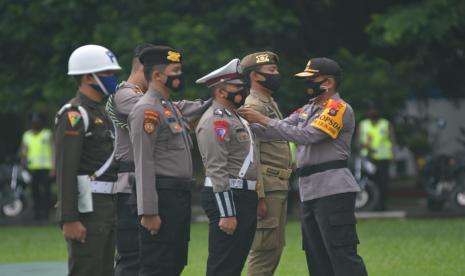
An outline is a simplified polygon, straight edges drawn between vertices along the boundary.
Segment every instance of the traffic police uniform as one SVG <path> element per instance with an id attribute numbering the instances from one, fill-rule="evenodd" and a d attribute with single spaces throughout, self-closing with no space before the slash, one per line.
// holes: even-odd
<path id="1" fill-rule="evenodd" d="M 192 142 L 189 133 L 191 119 L 198 117 L 209 105 L 202 101 L 193 102 L 181 101 L 175 105 L 170 99 L 163 98 L 160 92 L 150 88 L 134 107 L 128 118 L 130 133 L 134 154 L 137 201 L 138 215 L 159 215 L 161 219 L 161 228 L 157 234 L 153 235 L 143 226 L 139 225 L 140 267 L 140 275 L 160 275 L 165 276 L 180 275 L 187 262 L 188 244 L 190 232 L 191 206 L 191 187 L 193 183 L 193 173 L 191 152 Z M 160 64 L 181 63 L 181 55 L 176 50 L 166 47 L 158 46 L 154 49 L 143 50 L 140 59 L 144 67 Z"/>
<path id="2" fill-rule="evenodd" d="M 133 155 L 132 146 L 130 140 L 127 122 L 127 117 L 134 106 L 143 95 L 143 91 L 136 85 L 126 82 L 122 82 L 118 87 L 116 94 L 110 97 L 107 103 L 107 111 L 115 124 L 115 129 L 117 137 L 116 142 L 115 158 L 118 164 L 118 179 L 115 183 L 113 191 L 116 194 L 117 204 L 116 244 L 117 254 L 115 258 L 115 275 L 129 276 L 133 275 L 137 276 L 139 271 L 139 258 L 138 219 L 137 215 L 135 194 L 132 193 L 135 183 Z"/>
<path id="3" fill-rule="evenodd" d="M 302 205 L 302 220 L 303 244 L 307 259 L 307 263 L 312 276 L 348 275 L 352 276 L 367 275 L 363 260 L 357 253 L 358 239 L 355 226 L 356 222 L 354 212 L 356 192 L 360 190 L 353 176 L 347 167 L 347 160 L 350 156 L 350 147 L 355 125 L 353 109 L 336 94 L 326 102 L 320 105 L 312 100 L 299 111 L 282 120 L 271 119 L 266 127 L 255 124 L 251 126 L 260 139 L 282 139 L 296 143 L 298 147 L 298 157 L 297 164 L 299 176 L 299 186 Z M 311 59 L 304 72 L 299 73 L 295 77 L 308 78 L 319 74 L 324 75 L 342 76 L 342 71 L 335 61 L 324 58 Z"/>
<path id="4" fill-rule="evenodd" d="M 113 181 L 117 180 L 117 167 L 111 161 L 113 156 L 114 140 L 113 125 L 106 113 L 104 102 L 95 102 L 79 91 L 76 96 L 57 113 L 54 132 L 56 155 L 56 178 L 58 189 L 57 219 L 61 223 L 80 221 L 87 230 L 85 241 L 80 241 L 67 239 L 69 275 L 96 276 L 108 276 L 113 275 L 115 232 L 115 201 L 112 192 Z M 105 48 L 97 45 L 87 45 L 76 49 L 70 57 L 68 75 L 82 75 L 107 70 L 117 70 L 121 69 L 112 53 Z M 84 203 L 83 196 L 89 195 L 88 200 Z M 82 182 L 77 178 L 89 180 Z"/>
<path id="5" fill-rule="evenodd" d="M 238 116 L 235 110 L 231 110 L 214 101 L 212 105 L 204 114 L 200 120 L 196 130 L 199 148 L 206 171 L 205 187 L 202 192 L 202 206 L 209 219 L 209 255 L 207 263 L 207 275 L 214 276 L 240 275 L 253 240 L 256 227 L 257 185 L 261 188 L 258 178 L 259 155 L 254 148 L 253 139 L 250 130 L 246 121 Z M 241 76 L 238 72 L 239 59 L 234 59 L 228 64 L 196 81 L 198 83 L 206 83 L 209 88 L 221 83 L 242 84 Z M 220 229 L 218 225 L 220 219 L 226 217 L 237 217 L 237 227 L 232 235 L 227 234 Z"/>
<path id="6" fill-rule="evenodd" d="M 292 172 L 291 167 L 291 157 L 289 145 L 287 141 L 280 140 L 262 141 L 257 140 L 257 144 L 260 151 L 260 156 L 261 170 L 263 177 L 264 193 L 257 195 L 261 198 L 265 198 L 266 205 L 268 210 L 266 218 L 258 219 L 256 233 L 248 259 L 248 275 L 272 275 L 276 269 L 280 259 L 285 242 L 285 227 L 287 216 L 287 204 L 289 185 L 289 179 Z M 260 92 L 251 89 L 250 94 L 246 100 L 245 105 L 254 109 L 268 117 L 278 119 L 284 119 L 277 104 L 272 97 L 268 97 Z M 249 72 L 263 65 L 272 64 L 277 64 L 278 60 L 277 55 L 271 52 L 259 52 L 248 55 L 241 60 L 241 67 L 244 73 Z"/>

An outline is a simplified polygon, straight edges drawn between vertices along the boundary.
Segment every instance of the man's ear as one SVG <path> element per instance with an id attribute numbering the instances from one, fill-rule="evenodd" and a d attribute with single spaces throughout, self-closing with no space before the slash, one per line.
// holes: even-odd
<path id="1" fill-rule="evenodd" d="M 159 70 L 155 69 L 152 72 L 151 78 L 152 80 L 156 80 L 161 81 L 161 77 L 162 73 Z"/>
<path id="2" fill-rule="evenodd" d="M 81 80 L 81 84 L 92 84 L 96 82 L 96 81 L 93 75 L 91 74 L 86 74 L 82 76 Z"/>

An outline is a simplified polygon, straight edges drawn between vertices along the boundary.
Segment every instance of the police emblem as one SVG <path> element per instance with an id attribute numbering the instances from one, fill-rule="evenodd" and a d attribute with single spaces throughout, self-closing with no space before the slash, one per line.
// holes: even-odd
<path id="1" fill-rule="evenodd" d="M 214 129 L 217 136 L 218 141 L 222 142 L 224 141 L 228 131 L 229 127 L 229 123 L 223 120 L 213 121 L 214 127 Z"/>
<path id="2" fill-rule="evenodd" d="M 336 116 L 338 111 L 335 109 L 330 109 L 328 112 L 329 115 L 332 116 Z"/>
<path id="3" fill-rule="evenodd" d="M 156 112 L 151 110 L 144 110 L 144 115 L 143 128 L 145 133 L 149 134 L 153 133 L 155 131 L 159 116 L 160 115 Z"/>

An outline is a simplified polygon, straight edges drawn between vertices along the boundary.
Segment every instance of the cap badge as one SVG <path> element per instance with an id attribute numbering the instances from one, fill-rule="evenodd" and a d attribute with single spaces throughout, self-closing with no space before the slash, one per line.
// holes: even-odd
<path id="1" fill-rule="evenodd" d="M 172 51 L 168 51 L 167 59 L 174 62 L 180 62 L 181 54 L 177 52 Z"/>
<path id="2" fill-rule="evenodd" d="M 259 63 L 270 62 L 270 59 L 268 54 L 259 54 L 261 55 L 257 55 L 256 58 L 256 63 Z"/>

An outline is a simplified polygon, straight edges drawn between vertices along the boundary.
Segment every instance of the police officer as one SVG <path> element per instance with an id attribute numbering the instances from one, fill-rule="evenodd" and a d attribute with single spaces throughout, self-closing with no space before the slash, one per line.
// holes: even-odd
<path id="1" fill-rule="evenodd" d="M 56 173 L 58 188 L 58 206 L 57 215 L 67 242 L 69 257 L 68 261 L 69 275 L 98 276 L 115 274 L 113 270 L 115 239 L 115 201 L 112 193 L 113 183 L 117 178 L 117 168 L 113 165 L 113 125 L 105 112 L 103 100 L 110 94 L 115 93 L 117 82 L 113 71 L 121 69 L 113 53 L 104 47 L 96 45 L 88 45 L 77 48 L 70 56 L 68 75 L 74 76 L 78 83 L 78 91 L 76 96 L 57 113 L 55 127 Z"/>
<path id="2" fill-rule="evenodd" d="M 257 142 L 260 153 L 261 170 L 263 177 L 264 193 L 259 194 L 257 230 L 248 259 L 248 275 L 273 275 L 278 265 L 285 242 L 285 227 L 287 216 L 287 202 L 289 186 L 289 180 L 291 173 L 291 156 L 288 142 L 280 140 Z M 272 95 L 280 86 L 281 79 L 278 69 L 278 56 L 271 52 L 257 52 L 246 56 L 240 61 L 244 77 L 250 85 L 250 93 L 245 102 L 245 106 L 251 107 L 267 117 L 278 119 L 284 119 Z"/>
<path id="3" fill-rule="evenodd" d="M 200 120 L 196 130 L 199 148 L 206 171 L 205 187 L 202 192 L 202 206 L 209 219 L 209 254 L 207 264 L 207 276 L 239 276 L 242 270 L 252 243 L 256 227 L 257 189 L 259 159 L 258 153 L 254 148 L 253 137 L 246 121 L 238 116 L 236 109 L 243 104 L 247 96 L 239 71 L 239 59 L 234 59 L 226 65 L 197 80 L 196 83 L 205 83 L 212 93 L 214 100 L 213 104 L 204 114 Z"/>
<path id="4" fill-rule="evenodd" d="M 141 218 L 139 230 L 140 264 L 140 275 L 160 275 L 165 276 L 180 275 L 187 262 L 188 245 L 190 230 L 191 202 L 191 195 L 190 190 L 193 183 L 192 178 L 193 174 L 191 153 L 192 141 L 189 135 L 190 122 L 197 117 L 207 108 L 210 102 L 199 101 L 195 102 L 181 101 L 175 105 L 171 100 L 171 94 L 180 90 L 183 85 L 183 80 L 181 60 L 181 53 L 176 50 L 166 46 L 154 46 L 146 49 L 141 53 L 140 60 L 144 67 L 144 75 L 148 83 L 148 90 L 136 104 L 128 117 L 131 141 L 133 146 L 134 156 L 137 200 L 138 214 Z"/>
<path id="5" fill-rule="evenodd" d="M 116 244 L 117 254 L 115 258 L 115 276 L 137 276 L 139 273 L 139 252 L 138 225 L 135 194 L 132 194 L 134 183 L 134 167 L 132 146 L 130 140 L 127 122 L 127 117 L 137 101 L 140 99 L 147 88 L 147 82 L 144 77 L 143 65 L 139 62 L 139 56 L 143 50 L 154 45 L 148 44 L 142 44 L 135 47 L 132 62 L 132 69 L 128 80 L 119 84 L 116 93 L 109 98 L 106 108 L 109 115 L 115 124 L 117 137 L 116 141 L 115 158 L 119 164 L 118 179 L 115 183 L 113 192 L 116 194 L 117 200 L 116 207 L 117 213 L 116 236 Z"/>
<path id="6" fill-rule="evenodd" d="M 357 246 L 359 242 L 356 232 L 356 221 L 354 213 L 356 192 L 360 191 L 358 185 L 347 167 L 347 160 L 350 155 L 350 147 L 355 125 L 353 109 L 340 98 L 336 90 L 342 79 L 342 70 L 336 62 L 327 58 L 314 58 L 309 61 L 304 71 L 295 75 L 298 79 L 302 79 L 307 87 L 306 92 L 311 99 L 301 110 L 282 120 L 271 119 L 249 108 L 238 111 L 252 123 L 259 123 L 252 128 L 259 137 L 270 139 L 283 139 L 294 142 L 298 145 L 298 167 L 300 195 L 302 203 L 302 224 L 304 249 L 306 253 L 308 268 L 312 276 L 349 275 L 354 276 L 367 275 L 363 260 L 357 253 Z"/>

